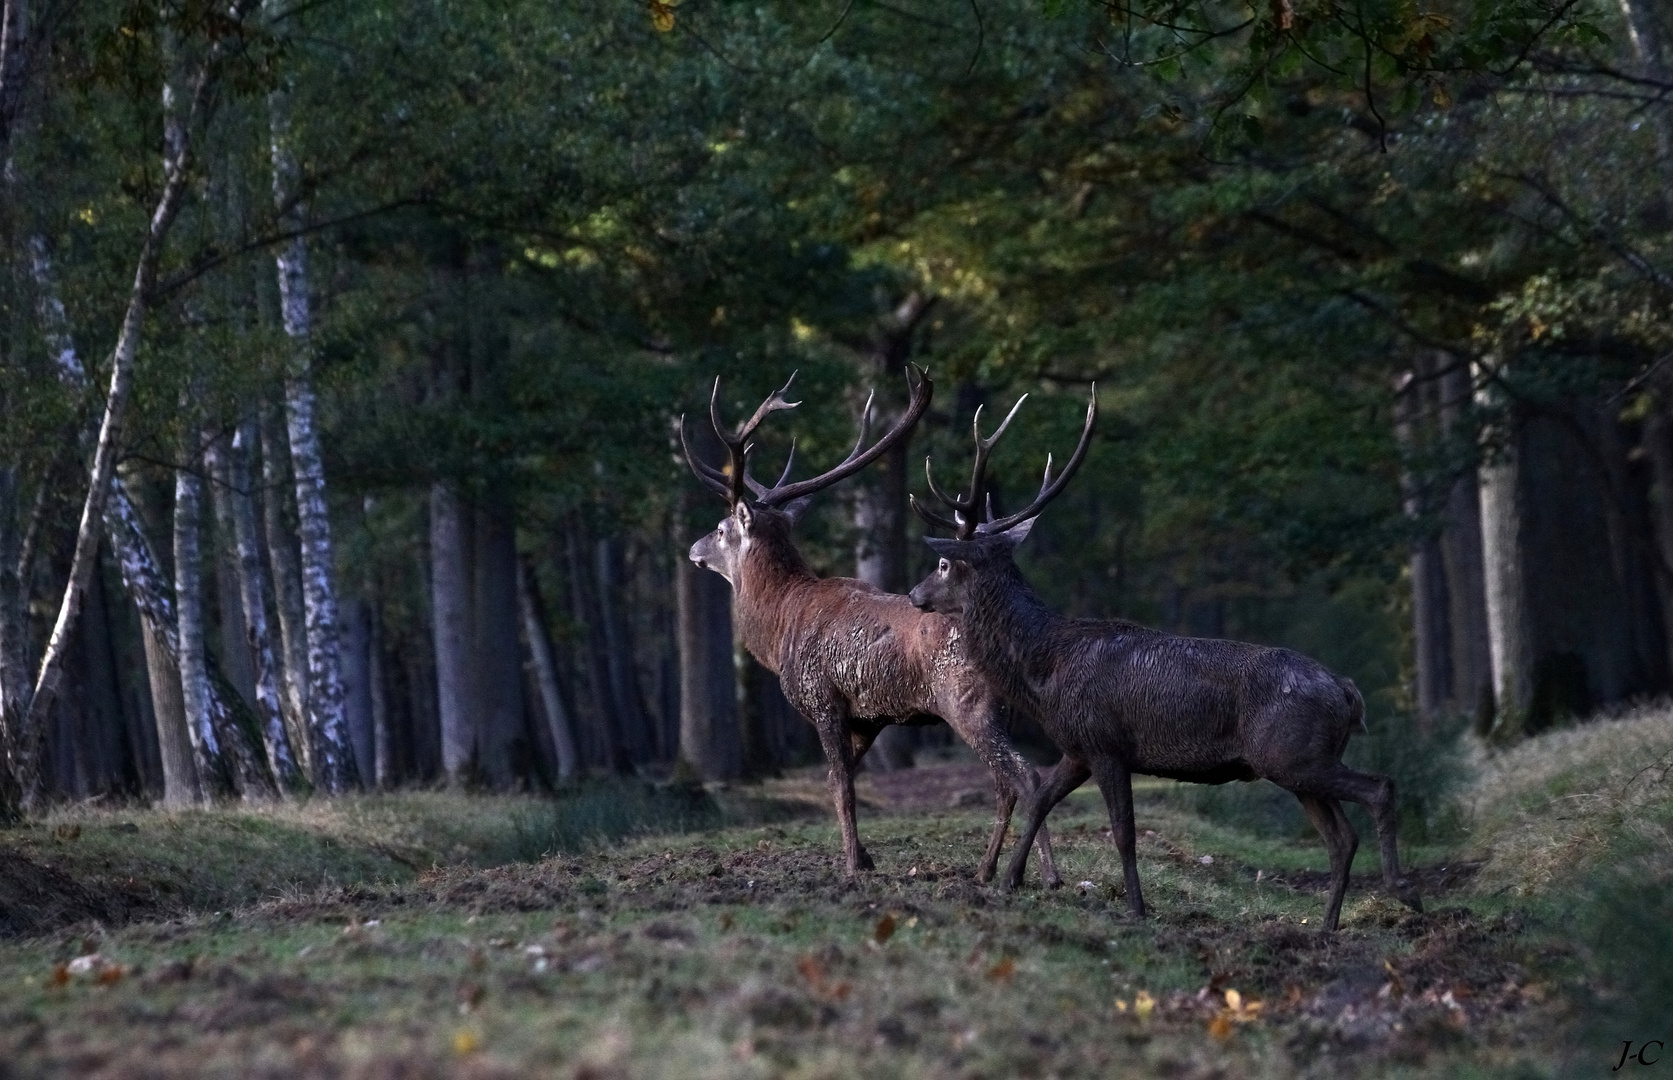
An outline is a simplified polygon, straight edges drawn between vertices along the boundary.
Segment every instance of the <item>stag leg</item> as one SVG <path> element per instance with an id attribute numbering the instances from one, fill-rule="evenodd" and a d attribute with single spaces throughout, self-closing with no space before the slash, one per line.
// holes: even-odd
<path id="1" fill-rule="evenodd" d="M 992 879 L 1015 805 L 1019 798 L 1029 799 L 1038 789 L 1041 783 L 1035 769 L 1015 749 L 985 746 L 983 755 L 993 775 L 997 798 L 996 815 L 993 834 L 976 876 L 978 883 L 986 883 Z M 1048 827 L 1042 822 L 1032 844 L 1040 854 L 1042 879 L 1049 889 L 1060 887 L 1062 880 L 1055 864 Z"/>
<path id="2" fill-rule="evenodd" d="M 1385 776 L 1361 773 L 1338 762 L 1322 777 L 1305 785 L 1307 790 L 1331 799 L 1354 801 L 1366 806 L 1372 815 L 1375 825 L 1385 885 L 1394 896 L 1416 912 L 1422 913 L 1421 899 L 1416 889 L 1400 871 L 1397 854 L 1397 816 L 1394 784 Z"/>
<path id="3" fill-rule="evenodd" d="M 1097 763 L 1094 775 L 1109 810 L 1115 842 L 1122 860 L 1124 882 L 1129 910 L 1135 918 L 1145 918 L 1146 911 L 1136 867 L 1136 832 L 1131 784 L 1131 772 L 1124 763 L 1113 759 L 1105 759 Z"/>
<path id="4" fill-rule="evenodd" d="M 828 784 L 838 817 L 843 844 L 845 871 L 848 877 L 856 877 L 861 870 L 875 869 L 872 859 L 860 843 L 857 832 L 853 744 L 858 733 L 849 729 L 840 714 L 826 718 L 815 725 L 829 766 Z M 871 730 L 871 738 L 875 738 L 876 730 Z M 871 739 L 865 739 L 868 747 Z"/>
<path id="5" fill-rule="evenodd" d="M 1298 799 L 1326 845 L 1332 870 L 1332 885 L 1323 925 L 1323 932 L 1332 933 L 1337 927 L 1341 908 L 1348 884 L 1349 874 L 1358 843 L 1358 838 L 1336 800 L 1296 792 Z"/>
<path id="6" fill-rule="evenodd" d="M 1053 808 L 1092 775 L 1091 770 L 1078 759 L 1066 754 L 1028 799 L 1028 819 L 1007 866 L 1005 881 L 1007 888 L 1015 890 L 1021 887 L 1029 851 L 1044 826 L 1045 819 Z"/>

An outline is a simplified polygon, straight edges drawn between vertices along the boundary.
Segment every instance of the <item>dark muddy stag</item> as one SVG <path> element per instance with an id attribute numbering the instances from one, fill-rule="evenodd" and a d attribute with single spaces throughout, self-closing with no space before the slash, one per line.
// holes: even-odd
<path id="1" fill-rule="evenodd" d="M 891 724 L 923 725 L 944 719 L 992 770 L 998 802 L 997 821 L 976 878 L 990 880 L 1015 802 L 1038 788 L 1038 777 L 1007 736 L 996 696 L 968 659 L 956 621 L 916 609 L 906 598 L 848 578 L 817 578 L 798 552 L 790 532 L 812 494 L 862 470 L 910 432 L 930 403 L 933 385 L 921 368 L 906 411 L 878 441 L 866 447 L 873 405 L 868 398 L 853 451 L 838 466 L 814 478 L 789 482 L 794 449 L 777 484 L 768 488 L 748 475 L 752 435 L 767 414 L 796 406 L 783 398 L 791 383 L 770 396 L 734 433 L 719 419 L 717 379 L 710 419 L 730 458 L 725 469 L 709 465 L 692 453 L 681 418 L 681 437 L 688 464 L 700 481 L 727 500 L 732 509 L 715 530 L 690 547 L 692 562 L 723 575 L 734 588 L 734 617 L 746 648 L 780 678 L 785 697 L 816 729 L 829 767 L 829 783 L 840 824 L 848 875 L 874 866 L 859 840 L 855 818 L 854 770 L 880 730 Z M 1059 881 L 1046 832 L 1038 833 L 1043 878 L 1054 886 Z"/>
<path id="2" fill-rule="evenodd" d="M 1070 619 L 1050 611 L 1020 573 L 1012 556 L 1045 506 L 1063 489 L 1085 458 L 1096 417 L 1095 395 L 1075 452 L 1055 479 L 1049 456 L 1040 492 L 1028 506 L 1009 516 L 981 521 L 988 454 L 1022 403 L 987 440 L 976 428 L 977 452 L 969 494 L 948 497 L 930 477 L 930 489 L 952 512 L 951 519 L 912 502 L 926 522 L 955 532 L 955 538 L 927 540 L 940 558 L 936 569 L 909 594 L 915 605 L 961 618 L 971 656 L 1006 701 L 1036 719 L 1066 756 L 1027 803 L 1028 822 L 1005 874 L 1010 887 L 1020 885 L 1030 838 L 1054 805 L 1091 776 L 1105 798 L 1123 866 L 1127 903 L 1135 917 L 1146 914 L 1137 874 L 1131 775 L 1136 773 L 1209 784 L 1267 779 L 1295 794 L 1327 845 L 1333 882 L 1324 923 L 1326 933 L 1336 928 L 1358 839 L 1340 805 L 1344 799 L 1366 805 L 1374 817 L 1386 886 L 1404 903 L 1421 912 L 1419 895 L 1401 875 L 1397 860 L 1394 786 L 1387 777 L 1353 771 L 1340 760 L 1351 733 L 1364 730 L 1364 703 L 1353 682 L 1292 651 L 1225 640 L 1181 637 L 1120 620 Z"/>

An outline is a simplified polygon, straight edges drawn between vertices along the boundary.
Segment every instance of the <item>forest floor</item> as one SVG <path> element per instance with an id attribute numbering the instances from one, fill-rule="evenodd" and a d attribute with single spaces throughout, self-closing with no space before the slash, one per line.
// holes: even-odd
<path id="1" fill-rule="evenodd" d="M 1483 885 L 1482 849 L 1403 846 L 1424 893 L 1426 913 L 1414 915 L 1382 894 L 1364 844 L 1339 934 L 1320 936 L 1326 858 L 1315 838 L 1261 836 L 1194 813 L 1161 782 L 1139 791 L 1140 867 L 1153 917 L 1132 921 L 1115 889 L 1120 869 L 1096 790 L 1078 791 L 1051 819 L 1066 888 L 1044 891 L 1031 864 L 1027 887 L 1015 894 L 971 880 L 991 819 L 985 774 L 959 761 L 862 782 L 861 831 L 879 869 L 845 881 L 821 778 L 813 772 L 685 803 L 641 806 L 637 837 L 544 857 L 559 822 L 638 799 L 604 787 L 588 811 L 561 801 L 406 793 L 275 808 L 182 813 L 78 809 L 0 835 L 0 1079 L 31 1077 L 944 1077 L 1081 1076 L 1248 1077 L 1609 1075 L 1625 1042 L 1673 1035 L 1632 1029 L 1579 1038 L 1596 961 L 1539 889 Z"/>

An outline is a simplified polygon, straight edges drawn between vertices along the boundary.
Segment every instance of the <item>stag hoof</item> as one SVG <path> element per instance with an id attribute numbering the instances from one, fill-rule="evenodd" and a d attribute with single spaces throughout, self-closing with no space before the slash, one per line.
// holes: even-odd
<path id="1" fill-rule="evenodd" d="M 1423 914 L 1423 906 L 1417 889 L 1404 880 L 1395 885 L 1392 891 L 1398 900 L 1417 914 Z"/>
<path id="2" fill-rule="evenodd" d="M 1044 879 L 1043 883 L 1048 890 L 1056 890 L 1061 888 L 1064 883 L 1062 878 L 1054 874 Z"/>
<path id="3" fill-rule="evenodd" d="M 995 868 L 987 868 L 983 869 L 979 869 L 974 879 L 977 884 L 985 885 L 992 881 L 995 874 Z"/>
<path id="4" fill-rule="evenodd" d="M 874 861 L 867 851 L 862 847 L 859 851 L 856 865 L 858 870 L 863 871 L 873 871 L 876 869 Z"/>

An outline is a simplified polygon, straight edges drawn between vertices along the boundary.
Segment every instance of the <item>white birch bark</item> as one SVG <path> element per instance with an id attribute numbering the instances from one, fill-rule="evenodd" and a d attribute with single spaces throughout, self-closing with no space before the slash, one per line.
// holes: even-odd
<path id="1" fill-rule="evenodd" d="M 299 788 L 302 780 L 283 714 L 278 685 L 278 665 L 269 635 L 266 608 L 267 582 L 260 554 L 255 511 L 250 493 L 249 453 L 256 440 L 255 425 L 248 420 L 239 426 L 228 451 L 212 445 L 210 464 L 217 483 L 225 491 L 236 554 L 244 636 L 252 662 L 255 690 L 255 709 L 267 758 L 282 793 Z"/>
<path id="2" fill-rule="evenodd" d="M 210 716 L 210 687 L 205 648 L 201 571 L 201 480 L 186 468 L 176 472 L 173 536 L 177 614 L 177 656 L 184 709 L 200 776 L 206 778 L 216 773 L 222 752 Z"/>
<path id="3" fill-rule="evenodd" d="M 317 756 L 316 779 L 327 792 L 345 791 L 356 782 L 356 768 L 349 742 L 339 650 L 339 615 L 333 578 L 332 543 L 322 462 L 315 423 L 315 398 L 311 381 L 311 316 L 305 242 L 299 235 L 279 248 L 276 259 L 284 330 L 292 345 L 285 381 L 286 415 L 299 521 L 301 572 L 308 668 L 307 710 Z M 290 127 L 288 93 L 278 89 L 269 98 L 273 190 L 281 224 L 294 229 L 301 223 L 299 169 L 289 143 Z M 270 14 L 277 5 L 267 4 Z"/>
<path id="4" fill-rule="evenodd" d="M 65 656 L 96 559 L 100 528 L 113 480 L 149 295 L 154 284 L 163 248 L 185 193 L 192 121 L 202 104 L 208 85 L 208 61 L 195 78 L 190 106 L 183 110 L 176 105 L 172 89 L 165 85 L 165 149 L 163 190 L 154 209 L 138 260 L 126 310 L 111 359 L 111 378 L 67 582 L 56 619 L 43 656 L 30 705 L 20 730 L 23 773 L 19 778 L 26 805 L 33 805 L 40 797 L 38 764 L 41 733 L 62 678 Z"/>
<path id="5" fill-rule="evenodd" d="M 261 411 L 261 436 L 263 503 L 263 524 L 270 563 L 282 661 L 279 677 L 286 720 L 301 769 L 307 777 L 314 778 L 313 741 L 307 716 L 307 650 L 297 546 L 285 519 L 287 446 L 283 432 L 265 407 Z"/>
<path id="6" fill-rule="evenodd" d="M 517 568 L 518 597 L 526 647 L 531 659 L 545 719 L 557 759 L 558 781 L 571 782 L 578 776 L 580 767 L 579 756 L 572 722 L 563 701 L 550 639 L 542 616 L 529 570 L 520 559 Z"/>

